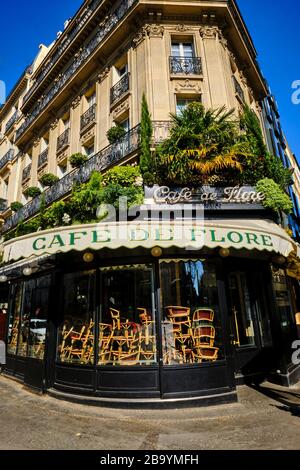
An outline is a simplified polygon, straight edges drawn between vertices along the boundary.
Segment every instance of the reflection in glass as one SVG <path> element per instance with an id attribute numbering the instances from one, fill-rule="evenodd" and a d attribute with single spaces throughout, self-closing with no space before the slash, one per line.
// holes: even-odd
<path id="1" fill-rule="evenodd" d="M 26 357 L 27 355 L 27 351 L 29 336 L 29 328 L 32 306 L 32 297 L 35 285 L 35 280 L 31 280 L 24 283 L 23 300 L 23 306 L 20 325 L 20 331 L 18 343 L 17 353 L 19 356 Z"/>
<path id="2" fill-rule="evenodd" d="M 155 325 L 153 298 L 153 282 L 152 267 L 145 265 L 119 266 L 101 269 L 102 276 L 103 300 L 101 319 L 99 324 L 98 359 L 98 365 L 147 365 L 156 363 L 157 359 Z"/>
<path id="3" fill-rule="evenodd" d="M 44 359 L 47 325 L 48 314 L 49 298 L 49 292 L 51 280 L 50 275 L 43 278 L 37 279 L 34 294 L 34 299 L 32 312 L 29 325 L 29 339 L 28 356 L 33 358 L 40 359 Z"/>
<path id="4" fill-rule="evenodd" d="M 294 319 L 289 296 L 289 290 L 286 276 L 284 270 L 280 269 L 277 270 L 273 269 L 272 274 L 277 308 L 279 312 L 282 337 L 283 342 L 289 342 L 293 336 L 295 326 Z"/>
<path id="5" fill-rule="evenodd" d="M 179 261 L 173 260 L 160 262 L 161 302 L 161 306 L 163 314 L 162 328 L 163 344 L 163 358 L 164 364 L 172 364 L 199 363 L 207 361 L 212 362 L 222 357 L 221 346 L 221 327 L 218 310 L 217 278 L 214 266 L 206 261 L 198 260 Z"/>
<path id="6" fill-rule="evenodd" d="M 234 343 L 237 347 L 250 346 L 255 345 L 255 339 L 253 319 L 253 315 L 249 291 L 246 275 L 243 271 L 230 274 L 229 279 L 229 284 L 231 304 L 232 308 L 231 313 L 231 330 L 235 335 Z"/>
<path id="7" fill-rule="evenodd" d="M 17 348 L 18 340 L 20 325 L 20 319 L 22 303 L 22 290 L 23 292 L 22 284 L 18 284 L 12 287 L 12 293 L 13 305 L 10 314 L 9 318 L 8 335 L 8 339 L 7 350 L 8 354 L 16 354 Z"/>
<path id="8" fill-rule="evenodd" d="M 64 320 L 59 332 L 58 351 L 58 359 L 62 362 L 88 364 L 94 363 L 94 335 L 95 287 L 95 270 L 86 272 L 74 273 L 65 275 L 63 284 L 64 298 L 63 310 L 64 314 Z"/>

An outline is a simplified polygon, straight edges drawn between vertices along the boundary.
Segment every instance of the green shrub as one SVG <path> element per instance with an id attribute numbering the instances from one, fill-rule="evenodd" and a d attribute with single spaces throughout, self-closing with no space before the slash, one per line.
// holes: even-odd
<path id="1" fill-rule="evenodd" d="M 12 203 L 11 203 L 10 207 L 13 212 L 17 212 L 21 209 L 23 208 L 23 204 L 17 201 Z"/>
<path id="2" fill-rule="evenodd" d="M 37 187 L 29 187 L 24 191 L 24 195 L 27 197 L 35 198 L 41 194 L 41 190 Z"/>
<path id="3" fill-rule="evenodd" d="M 51 173 L 46 173 L 40 177 L 39 181 L 43 186 L 50 187 L 52 186 L 59 181 L 59 177 Z"/>
<path id="4" fill-rule="evenodd" d="M 126 130 L 120 125 L 116 125 L 109 129 L 107 133 L 107 137 L 111 145 L 112 144 L 119 142 L 124 138 L 126 134 Z"/>
<path id="5" fill-rule="evenodd" d="M 256 184 L 256 191 L 264 194 L 265 198 L 262 202 L 263 206 L 274 211 L 279 212 L 283 212 L 287 214 L 291 213 L 293 206 L 292 202 L 290 198 L 281 188 L 278 184 L 271 179 L 265 178 L 261 180 Z"/>
<path id="6" fill-rule="evenodd" d="M 144 180 L 147 185 L 152 186 L 156 181 L 156 176 L 155 159 L 151 152 L 151 143 L 153 131 L 151 116 L 149 111 L 148 104 L 144 93 L 143 95 L 142 101 L 141 118 L 141 146 L 140 167 L 142 175 Z"/>
<path id="7" fill-rule="evenodd" d="M 122 166 L 116 166 L 111 169 L 104 175 L 103 180 L 104 185 L 113 184 L 118 184 L 122 186 L 130 186 L 135 184 L 137 179 L 141 177 L 141 174 L 139 166 L 133 166 L 126 165 Z"/>
<path id="8" fill-rule="evenodd" d="M 71 155 L 69 159 L 70 163 L 72 168 L 78 168 L 82 166 L 83 164 L 87 162 L 88 158 L 88 156 L 81 153 L 76 153 L 72 155 Z"/>

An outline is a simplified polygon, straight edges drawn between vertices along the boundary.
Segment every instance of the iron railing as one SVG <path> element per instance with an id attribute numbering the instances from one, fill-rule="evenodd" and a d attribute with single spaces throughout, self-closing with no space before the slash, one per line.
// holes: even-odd
<path id="1" fill-rule="evenodd" d="M 69 145 L 70 141 L 70 128 L 68 128 L 58 137 L 57 142 L 57 147 L 56 151 L 58 152 L 62 150 L 64 148 Z"/>
<path id="2" fill-rule="evenodd" d="M 47 148 L 39 155 L 38 160 L 38 169 L 39 169 L 44 166 L 44 165 L 48 163 L 48 159 L 49 149 Z"/>
<path id="3" fill-rule="evenodd" d="M 37 105 L 33 108 L 31 112 L 17 131 L 16 134 L 16 141 L 20 138 L 32 123 L 41 113 L 59 92 L 71 79 L 74 75 L 89 58 L 96 49 L 119 22 L 127 13 L 137 0 L 123 0 L 111 13 L 106 16 L 104 21 L 98 26 L 94 35 L 86 45 L 82 47 L 78 53 L 74 55 L 74 57 L 71 63 L 68 67 L 55 81 L 40 99 Z"/>
<path id="4" fill-rule="evenodd" d="M 108 146 L 96 154 L 89 158 L 87 162 L 79 168 L 73 170 L 62 178 L 50 188 L 43 192 L 46 206 L 47 206 L 71 192 L 74 183 L 84 183 L 89 179 L 93 171 L 102 171 L 114 165 L 138 149 L 140 145 L 140 124 L 129 131 L 120 142 Z M 39 212 L 42 200 L 40 196 L 30 201 L 22 208 L 18 212 L 7 218 L 3 227 L 3 232 L 6 232 L 14 228 L 21 220 L 25 220 L 35 215 Z M 23 182 L 30 176 L 31 168 L 31 164 L 23 170 Z"/>
<path id="5" fill-rule="evenodd" d="M 126 93 L 129 89 L 129 73 L 126 73 L 118 82 L 118 83 L 114 85 L 111 89 L 111 104 L 113 104 Z"/>
<path id="6" fill-rule="evenodd" d="M 81 132 L 89 126 L 90 124 L 95 122 L 96 118 L 96 104 L 93 104 L 81 117 L 80 124 L 80 128 Z"/>
<path id="7" fill-rule="evenodd" d="M 93 0 L 90 4 L 86 6 L 81 15 L 76 21 L 75 25 L 63 39 L 61 43 L 54 53 L 45 64 L 40 72 L 37 76 L 34 84 L 25 95 L 23 99 L 23 105 L 28 100 L 37 89 L 42 81 L 70 44 L 79 31 L 81 30 L 101 2 L 103 0 Z"/>
<path id="8" fill-rule="evenodd" d="M 170 59 L 170 73 L 172 74 L 191 75 L 201 75 L 202 73 L 202 62 L 200 57 L 185 58 L 181 57 L 171 56 Z"/>
<path id="9" fill-rule="evenodd" d="M 5 133 L 8 132 L 17 120 L 20 115 L 19 111 L 17 110 L 9 120 L 6 125 L 5 128 Z"/>
<path id="10" fill-rule="evenodd" d="M 29 179 L 31 175 L 31 173 L 32 165 L 30 164 L 28 165 L 23 169 L 22 176 L 22 181 L 23 183 Z"/>
<path id="11" fill-rule="evenodd" d="M 5 165 L 9 162 L 13 160 L 14 156 L 14 150 L 12 149 L 10 149 L 3 157 L 0 161 L 0 169 L 4 168 Z"/>
<path id="12" fill-rule="evenodd" d="M 234 84 L 235 92 L 241 100 L 243 102 L 245 102 L 245 97 L 244 92 L 240 84 L 236 78 L 237 77 L 233 76 L 233 80 Z"/>

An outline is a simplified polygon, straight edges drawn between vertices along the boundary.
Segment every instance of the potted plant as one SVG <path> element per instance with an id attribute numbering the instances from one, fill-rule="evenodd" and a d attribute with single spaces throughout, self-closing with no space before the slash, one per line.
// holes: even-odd
<path id="1" fill-rule="evenodd" d="M 88 160 L 88 156 L 81 153 L 76 153 L 72 155 L 71 155 L 69 159 L 70 163 L 72 168 L 78 168 L 82 166 Z"/>
<path id="2" fill-rule="evenodd" d="M 59 177 L 51 173 L 46 173 L 40 177 L 39 181 L 43 186 L 50 187 L 54 185 L 55 183 L 59 181 Z"/>
<path id="3" fill-rule="evenodd" d="M 107 137 L 111 145 L 119 142 L 125 137 L 126 133 L 126 131 L 121 125 L 117 124 L 109 129 L 107 133 Z"/>
<path id="4" fill-rule="evenodd" d="M 28 197 L 34 198 L 40 195 L 41 194 L 41 190 L 37 187 L 33 187 L 35 186 L 31 187 L 30 187 L 25 190 L 24 193 L 25 196 Z"/>
<path id="5" fill-rule="evenodd" d="M 20 202 L 16 201 L 16 202 L 11 203 L 10 207 L 13 212 L 18 212 L 23 206 L 24 205 Z"/>

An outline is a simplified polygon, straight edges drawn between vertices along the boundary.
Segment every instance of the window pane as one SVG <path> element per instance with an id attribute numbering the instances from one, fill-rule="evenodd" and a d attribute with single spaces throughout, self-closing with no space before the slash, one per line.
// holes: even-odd
<path id="1" fill-rule="evenodd" d="M 95 271 L 87 271 L 89 272 L 74 273 L 65 275 L 63 286 L 64 297 L 63 308 L 64 319 L 59 333 L 58 350 L 58 359 L 62 362 L 88 364 L 94 363 L 94 331 L 95 291 Z"/>
<path id="2" fill-rule="evenodd" d="M 186 58 L 192 58 L 194 56 L 193 51 L 193 45 L 190 43 L 185 43 L 182 45 L 183 51 L 183 56 Z"/>
<path id="3" fill-rule="evenodd" d="M 232 307 L 231 312 L 231 330 L 235 337 L 235 345 L 239 347 L 255 345 L 255 339 L 252 308 L 246 274 L 241 272 L 236 273 L 232 273 L 229 278 L 229 284 L 231 303 Z"/>
<path id="4" fill-rule="evenodd" d="M 34 295 L 34 299 L 32 313 L 29 326 L 29 341 L 28 356 L 33 358 L 40 359 L 44 358 L 46 338 L 48 314 L 49 312 L 49 292 L 51 280 L 50 275 L 37 280 Z"/>
<path id="5" fill-rule="evenodd" d="M 180 44 L 178 43 L 172 43 L 172 56 L 179 57 L 180 55 Z"/>
<path id="6" fill-rule="evenodd" d="M 172 259 L 170 262 L 164 261 L 160 263 L 161 301 L 162 314 L 163 358 L 164 364 L 212 362 L 222 357 L 221 349 L 222 345 L 221 326 L 219 312 L 216 274 L 214 265 L 202 260 L 177 261 Z"/>
<path id="7" fill-rule="evenodd" d="M 22 303 L 22 298 L 23 284 L 18 284 L 14 286 L 13 285 L 11 299 L 13 299 L 13 305 L 10 314 L 8 330 L 8 341 L 7 350 L 8 354 L 16 354 L 19 333 L 20 325 L 20 319 Z"/>
<path id="8" fill-rule="evenodd" d="M 35 284 L 35 280 L 31 280 L 24 283 L 24 292 L 23 296 L 24 296 L 20 330 L 18 345 L 17 353 L 19 356 L 26 357 L 27 355 L 27 350 L 29 334 L 29 324 L 31 315 L 32 303 L 32 295 L 34 290 Z"/>
<path id="9" fill-rule="evenodd" d="M 145 265 L 101 268 L 102 277 L 103 301 L 101 319 L 99 326 L 99 352 L 98 365 L 108 364 L 117 365 L 149 365 L 157 362 L 154 304 L 153 295 L 153 280 L 152 267 Z"/>

